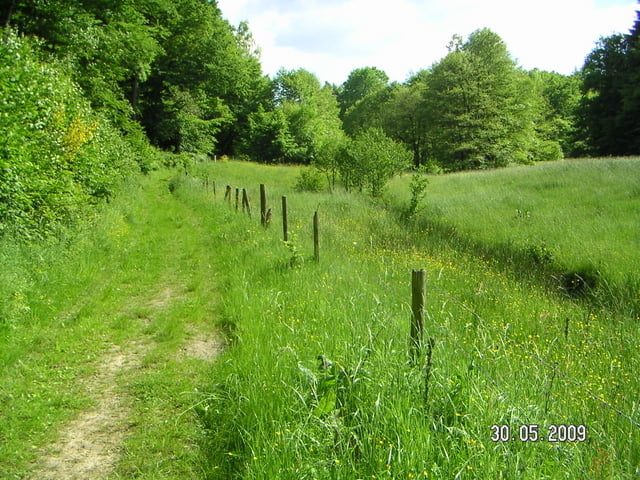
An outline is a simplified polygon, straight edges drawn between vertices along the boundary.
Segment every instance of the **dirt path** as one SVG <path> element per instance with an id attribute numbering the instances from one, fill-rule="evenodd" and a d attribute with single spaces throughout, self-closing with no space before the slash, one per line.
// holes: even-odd
<path id="1" fill-rule="evenodd" d="M 139 474 L 148 478 L 198 478 L 198 421 L 182 415 L 196 399 L 197 391 L 208 382 L 208 366 L 222 350 L 222 342 L 218 340 L 212 318 L 216 294 L 212 286 L 211 255 L 199 215 L 168 194 L 165 185 L 152 183 L 147 189 L 136 190 L 136 202 L 123 206 L 122 220 L 112 229 L 115 254 L 98 264 L 95 272 L 105 269 L 110 275 L 98 275 L 90 287 L 93 294 L 79 300 L 73 316 L 79 329 L 84 319 L 83 307 L 95 318 L 104 318 L 104 322 L 90 330 L 92 338 L 80 337 L 78 341 L 102 349 L 100 338 L 108 338 L 113 345 L 95 362 L 95 374 L 77 380 L 83 397 L 90 401 L 92 405 L 62 427 L 55 442 L 40 448 L 37 459 L 27 467 L 29 473 L 20 477 L 31 480 L 98 480 L 128 477 Z"/>
<path id="2" fill-rule="evenodd" d="M 87 390 L 93 394 L 94 406 L 67 425 L 60 435 L 59 440 L 44 451 L 37 467 L 30 476 L 30 480 L 89 480 L 105 478 L 114 470 L 121 456 L 122 444 L 130 424 L 130 398 L 117 388 L 117 377 L 130 371 L 141 367 L 141 362 L 151 345 L 140 342 L 129 346 L 125 349 L 116 346 L 103 357 L 97 368 L 97 374 L 83 381 Z M 199 333 L 193 333 L 186 343 L 180 350 L 179 355 L 204 361 L 213 361 L 222 349 L 222 345 L 218 340 Z"/>
<path id="3" fill-rule="evenodd" d="M 127 421 L 130 412 L 127 397 L 116 389 L 116 378 L 120 373 L 140 367 L 141 359 L 149 347 L 141 343 L 129 347 L 125 350 L 115 347 L 103 358 L 97 369 L 97 374 L 85 380 L 87 390 L 93 393 L 95 405 L 90 409 L 84 412 L 61 432 L 60 439 L 44 453 L 39 465 L 29 478 L 35 480 L 40 479 L 51 480 L 98 479 L 106 476 L 113 470 L 120 456 L 120 450 L 123 439 L 128 427 Z"/>

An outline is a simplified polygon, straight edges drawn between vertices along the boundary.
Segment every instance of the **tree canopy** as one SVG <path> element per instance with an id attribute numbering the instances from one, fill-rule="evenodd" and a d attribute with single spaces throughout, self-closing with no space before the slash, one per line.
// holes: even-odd
<path id="1" fill-rule="evenodd" d="M 559 159 L 567 155 L 623 155 L 640 153 L 640 12 L 630 32 L 601 38 L 579 72 L 571 76 L 519 68 L 501 37 L 487 28 L 476 30 L 466 40 L 454 34 L 445 57 L 401 83 L 389 81 L 388 74 L 374 66 L 355 68 L 340 86 L 323 85 L 313 73 L 303 69 L 281 70 L 271 78 L 262 74 L 258 48 L 245 21 L 234 27 L 225 19 L 216 2 L 208 0 L 12 0 L 0 6 L 0 20 L 3 26 L 0 71 L 1 119 L 5 140 L 0 145 L 0 226 L 38 215 L 53 220 L 74 217 L 72 206 L 108 198 L 117 179 L 137 166 L 142 172 L 154 167 L 156 148 L 202 159 L 221 153 L 259 161 L 313 164 L 330 176 L 332 186 L 339 172 L 346 186 L 365 186 L 376 196 L 390 173 L 407 164 L 408 151 L 414 168 L 425 167 L 434 172 L 503 166 L 507 164 Z M 111 145 L 99 147 L 96 140 L 109 141 Z"/>
<path id="2" fill-rule="evenodd" d="M 582 72 L 582 87 L 583 93 L 579 118 L 591 153 L 598 155 L 625 155 L 640 154 L 640 10 L 634 25 L 629 34 L 616 34 L 601 39 L 586 59 Z"/>

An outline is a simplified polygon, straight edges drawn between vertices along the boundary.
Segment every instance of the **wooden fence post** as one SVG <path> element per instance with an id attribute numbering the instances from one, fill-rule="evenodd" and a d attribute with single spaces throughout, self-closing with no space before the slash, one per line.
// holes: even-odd
<path id="1" fill-rule="evenodd" d="M 424 316 L 425 288 L 425 270 L 412 270 L 412 313 L 410 335 L 410 356 L 413 363 L 415 363 L 422 346 L 423 338 Z"/>
<path id="2" fill-rule="evenodd" d="M 236 213 L 238 211 L 239 201 L 239 192 L 240 192 L 239 188 L 235 188 L 235 209 Z"/>
<path id="3" fill-rule="evenodd" d="M 261 222 L 262 226 L 266 226 L 266 213 L 267 209 L 266 204 L 266 189 L 265 184 L 260 184 L 260 204 Z"/>
<path id="4" fill-rule="evenodd" d="M 231 201 L 231 195 L 232 189 L 230 185 L 227 185 L 225 191 L 225 195 L 224 200 L 226 200 L 230 205 Z"/>
<path id="5" fill-rule="evenodd" d="M 282 196 L 282 210 L 283 232 L 283 241 L 286 242 L 288 241 L 288 219 L 287 202 L 287 198 L 286 196 Z"/>
<path id="6" fill-rule="evenodd" d="M 213 186 L 213 194 L 215 198 L 216 195 L 216 184 L 215 180 L 212 182 Z"/>
<path id="7" fill-rule="evenodd" d="M 320 258 L 319 251 L 319 230 L 318 211 L 315 211 L 313 219 L 313 224 L 314 246 L 314 260 L 318 263 Z"/>
<path id="8" fill-rule="evenodd" d="M 245 188 L 243 188 L 242 191 L 242 202 L 243 212 L 245 211 L 245 207 L 247 213 L 250 218 L 251 216 L 251 210 L 247 193 Z"/>

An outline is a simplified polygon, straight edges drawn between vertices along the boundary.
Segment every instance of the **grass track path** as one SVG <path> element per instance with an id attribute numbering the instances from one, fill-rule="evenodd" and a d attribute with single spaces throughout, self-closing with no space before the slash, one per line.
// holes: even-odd
<path id="1" fill-rule="evenodd" d="M 198 215 L 173 197 L 168 190 L 168 171 L 152 174 L 106 210 L 103 234 L 94 234 L 95 251 L 87 253 L 73 269 L 92 271 L 88 280 L 54 321 L 73 317 L 60 328 L 48 330 L 63 352 L 94 352 L 89 363 L 59 354 L 47 370 L 62 367 L 73 370 L 60 390 L 77 392 L 79 405 L 70 408 L 61 401 L 52 416 L 61 419 L 30 438 L 32 442 L 42 441 L 28 464 L 1 478 L 78 479 L 154 478 L 200 478 L 199 449 L 200 434 L 191 407 L 199 402 L 197 389 L 207 383 L 212 361 L 222 347 L 214 327 L 215 292 L 211 257 Z M 38 353 L 20 360 L 24 365 L 43 360 Z M 18 442 L 19 449 L 29 447 Z"/>

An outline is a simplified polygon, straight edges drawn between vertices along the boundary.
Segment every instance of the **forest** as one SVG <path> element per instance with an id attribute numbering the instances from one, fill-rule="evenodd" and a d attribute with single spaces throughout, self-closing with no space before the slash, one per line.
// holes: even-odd
<path id="1" fill-rule="evenodd" d="M 11 0 L 0 11 L 3 27 L 0 48 L 0 127 L 4 133 L 0 148 L 0 232 L 29 237 L 45 236 L 83 216 L 90 206 L 109 200 L 119 182 L 137 172 L 146 173 L 162 164 L 184 165 L 222 155 L 265 163 L 311 164 L 327 175 L 333 187 L 338 180 L 347 188 L 365 189 L 375 196 L 393 174 L 411 167 L 432 173 L 491 168 L 572 157 L 640 154 L 640 14 L 630 31 L 600 39 L 586 59 L 582 69 L 569 76 L 545 71 L 521 69 L 511 57 L 506 44 L 496 33 L 480 27 L 466 39 L 454 34 L 445 57 L 401 82 L 390 82 L 385 72 L 369 65 L 354 69 L 341 85 L 322 84 L 314 74 L 303 69 L 279 71 L 272 79 L 262 73 L 259 50 L 246 23 L 231 25 L 213 0 L 84 0 L 79 2 Z"/>

